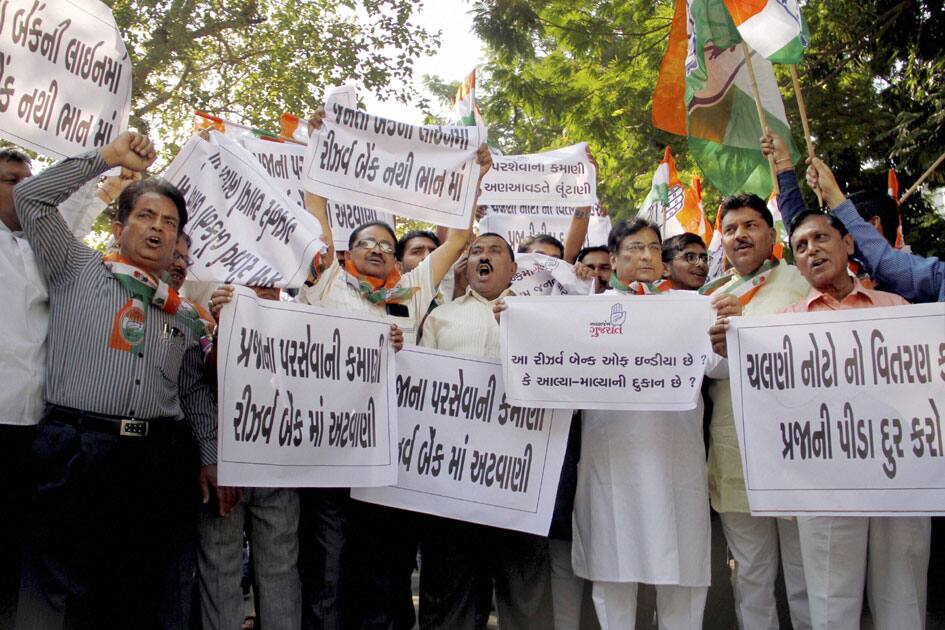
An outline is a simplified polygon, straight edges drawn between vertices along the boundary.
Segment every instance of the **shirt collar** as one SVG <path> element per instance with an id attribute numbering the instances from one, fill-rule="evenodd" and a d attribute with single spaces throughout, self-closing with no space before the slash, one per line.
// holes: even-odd
<path id="1" fill-rule="evenodd" d="M 511 287 L 506 288 L 498 297 L 493 300 L 488 300 L 470 287 L 467 287 L 466 293 L 457 300 L 455 301 L 464 301 L 471 299 L 478 301 L 485 304 L 492 304 L 497 300 L 505 297 L 515 295 L 515 294 Z"/>
<path id="2" fill-rule="evenodd" d="M 873 301 L 872 297 L 867 289 L 863 285 L 860 280 L 850 274 L 854 282 L 854 286 L 850 293 L 839 302 L 831 296 L 812 287 L 806 299 L 806 306 L 808 311 L 812 304 L 820 300 L 830 303 L 836 303 L 840 304 L 846 301 L 855 295 L 859 294 L 872 305 Z"/>

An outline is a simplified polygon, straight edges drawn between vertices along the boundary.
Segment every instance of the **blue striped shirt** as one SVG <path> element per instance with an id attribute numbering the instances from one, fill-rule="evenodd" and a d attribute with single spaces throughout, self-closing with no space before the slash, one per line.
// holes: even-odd
<path id="1" fill-rule="evenodd" d="M 168 417 L 189 420 L 198 444 L 202 465 L 216 463 L 216 406 L 212 389 L 203 379 L 203 359 L 197 336 L 182 320 L 155 307 L 147 307 L 144 342 L 139 353 L 113 349 L 108 345 L 114 318 L 131 295 L 103 265 L 102 255 L 75 239 L 56 206 L 87 181 L 108 169 L 96 150 L 58 163 L 36 176 L 25 180 L 14 189 L 15 206 L 25 235 L 33 250 L 40 270 L 48 284 L 50 311 L 46 364 L 45 393 L 47 403 L 107 415 L 143 419 Z"/>

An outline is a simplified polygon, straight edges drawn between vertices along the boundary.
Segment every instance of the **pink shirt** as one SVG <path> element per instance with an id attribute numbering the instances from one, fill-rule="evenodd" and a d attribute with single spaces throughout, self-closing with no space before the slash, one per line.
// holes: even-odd
<path id="1" fill-rule="evenodd" d="M 869 289 L 863 286 L 859 279 L 854 279 L 854 289 L 839 302 L 830 295 L 821 292 L 813 288 L 805 298 L 786 308 L 783 312 L 809 312 L 906 305 L 911 304 L 899 295 L 887 292 Z"/>

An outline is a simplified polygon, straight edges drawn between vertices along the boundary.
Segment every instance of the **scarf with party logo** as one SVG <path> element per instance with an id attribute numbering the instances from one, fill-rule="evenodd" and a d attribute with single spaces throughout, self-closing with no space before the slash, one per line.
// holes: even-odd
<path id="1" fill-rule="evenodd" d="M 141 352 L 145 336 L 146 305 L 154 305 L 170 315 L 175 315 L 195 332 L 205 356 L 212 346 L 211 325 L 189 301 L 182 300 L 175 290 L 151 274 L 130 263 L 119 254 L 110 252 L 103 259 L 103 264 L 122 286 L 131 293 L 131 297 L 115 315 L 108 345 L 114 349 L 129 352 Z"/>
<path id="2" fill-rule="evenodd" d="M 372 304 L 380 304 L 401 303 L 411 298 L 421 288 L 417 287 L 401 287 L 397 286 L 401 276 L 395 267 L 385 280 L 359 273 L 348 255 L 345 257 L 344 271 L 346 282 Z"/>
<path id="3" fill-rule="evenodd" d="M 772 257 L 764 262 L 759 268 L 749 275 L 743 276 L 738 275 L 734 270 L 701 287 L 697 293 L 704 295 L 712 295 L 717 291 L 721 294 L 731 294 L 738 298 L 742 306 L 746 306 L 762 287 L 775 269 L 780 263 L 779 259 Z"/>
<path id="4" fill-rule="evenodd" d="M 672 289 L 672 282 L 668 279 L 664 279 L 658 282 L 650 282 L 634 281 L 628 284 L 624 284 L 618 277 L 616 272 L 612 272 L 609 282 L 611 288 L 622 294 L 641 295 L 660 294 Z"/>
<path id="5" fill-rule="evenodd" d="M 851 260 L 848 264 L 848 272 L 855 278 L 867 289 L 876 289 L 876 284 L 857 260 Z"/>

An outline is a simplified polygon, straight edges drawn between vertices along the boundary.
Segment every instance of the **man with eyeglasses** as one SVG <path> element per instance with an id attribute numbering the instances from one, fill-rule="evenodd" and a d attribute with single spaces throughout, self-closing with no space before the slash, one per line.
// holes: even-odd
<path id="1" fill-rule="evenodd" d="M 719 513 L 727 542 L 735 561 L 735 601 L 739 627 L 763 630 L 776 630 L 779 625 L 775 599 L 775 584 L 779 563 L 779 546 L 792 624 L 798 630 L 811 627 L 811 623 L 796 521 L 791 518 L 752 517 L 749 509 L 733 413 L 730 383 L 728 379 L 712 381 L 709 388 L 713 409 L 710 425 L 709 468 L 709 490 L 712 507 Z M 731 272 L 703 286 L 699 291 L 704 295 L 732 295 L 742 304 L 744 316 L 777 314 L 806 295 L 811 287 L 797 269 L 773 257 L 773 248 L 777 238 L 773 218 L 764 201 L 754 194 L 741 194 L 725 198 L 719 209 L 723 251 L 734 267 Z M 714 351 L 724 354 L 728 318 L 720 318 L 710 331 Z"/>
<path id="2" fill-rule="evenodd" d="M 692 233 L 683 233 L 666 239 L 663 244 L 662 258 L 665 270 L 665 276 L 671 280 L 674 289 L 695 291 L 704 285 L 708 271 L 708 256 L 705 244 L 701 237 Z"/>

